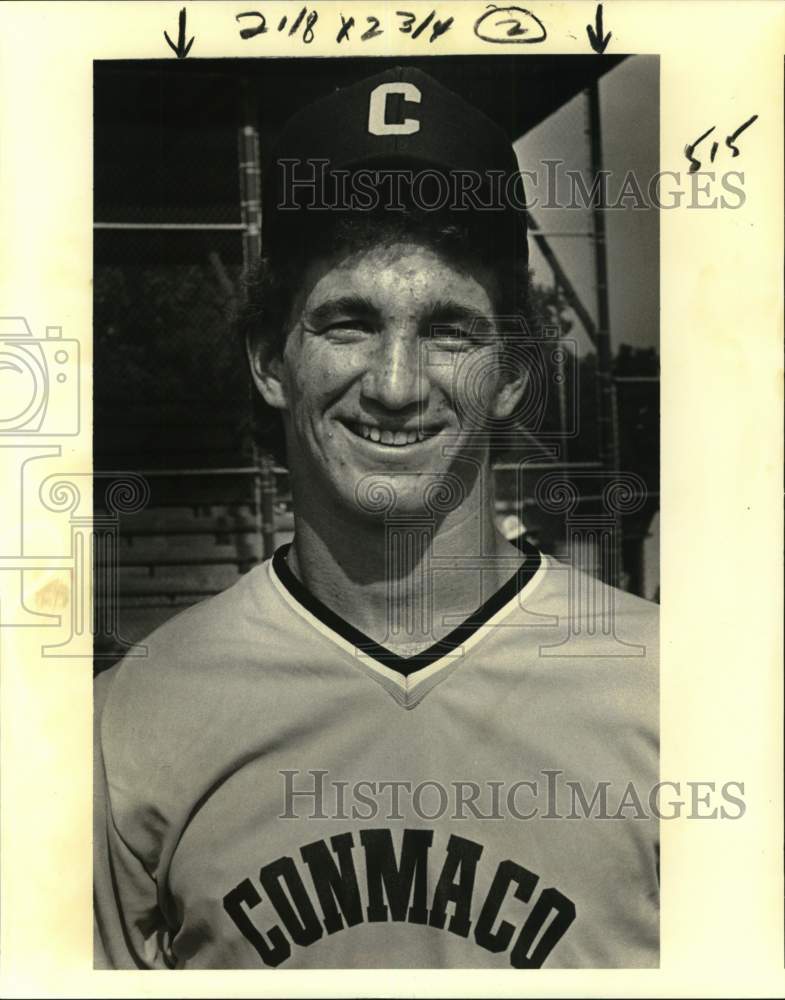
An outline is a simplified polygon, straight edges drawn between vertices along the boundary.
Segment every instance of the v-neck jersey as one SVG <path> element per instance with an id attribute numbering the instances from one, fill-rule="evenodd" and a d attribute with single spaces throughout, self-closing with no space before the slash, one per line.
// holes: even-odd
<path id="1" fill-rule="evenodd" d="M 288 567 L 286 557 L 289 545 L 280 547 L 267 564 L 270 581 L 277 592 L 291 610 L 329 642 L 349 655 L 378 679 L 386 681 L 384 685 L 396 699 L 410 707 L 414 704 L 413 692 L 428 680 L 428 691 L 440 673 L 454 668 L 462 657 L 485 637 L 492 634 L 492 629 L 518 607 L 530 596 L 544 577 L 545 559 L 537 549 L 524 542 L 521 546 L 522 561 L 515 572 L 499 589 L 445 636 L 411 657 L 403 657 L 375 641 L 343 618 L 321 601 L 305 587 Z"/>

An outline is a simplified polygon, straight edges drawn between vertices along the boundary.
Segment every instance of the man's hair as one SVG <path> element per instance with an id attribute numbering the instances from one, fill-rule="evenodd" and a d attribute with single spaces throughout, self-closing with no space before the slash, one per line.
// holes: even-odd
<path id="1" fill-rule="evenodd" d="M 308 265 L 318 257 L 329 257 L 338 247 L 343 255 L 357 254 L 406 240 L 419 243 L 432 249 L 459 271 L 469 274 L 481 269 L 491 274 L 493 281 L 493 304 L 497 316 L 517 317 L 526 323 L 529 277 L 526 255 L 520 253 L 518 240 L 510 237 L 509 227 L 494 225 L 493 215 L 438 213 L 407 208 L 401 211 L 356 212 L 346 213 L 327 212 L 322 220 L 304 230 L 294 224 L 287 239 L 270 251 L 265 251 L 255 267 L 246 275 L 243 302 L 237 317 L 237 328 L 242 348 L 246 343 L 263 348 L 271 358 L 283 352 L 296 297 L 302 289 L 303 276 Z M 259 448 L 271 453 L 277 462 L 286 463 L 284 434 L 280 412 L 266 404 L 259 392 L 251 388 L 253 435 Z"/>

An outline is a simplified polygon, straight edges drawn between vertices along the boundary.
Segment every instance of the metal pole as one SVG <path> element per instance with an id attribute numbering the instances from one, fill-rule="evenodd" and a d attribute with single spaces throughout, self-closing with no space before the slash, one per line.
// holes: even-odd
<path id="1" fill-rule="evenodd" d="M 246 275 L 251 272 L 261 256 L 261 177 L 259 139 L 255 103 L 250 85 L 245 80 L 242 94 L 243 120 L 238 136 L 238 147 L 241 217 L 243 229 L 243 266 Z M 265 559 L 272 555 L 274 547 L 274 525 L 275 477 L 270 456 L 261 453 L 253 437 L 251 443 L 254 468 L 258 471 L 254 478 L 254 509 L 260 552 Z"/>
<path id="2" fill-rule="evenodd" d="M 567 387 L 567 348 L 562 348 L 558 351 L 554 352 L 553 356 L 556 366 L 555 376 L 557 388 L 559 412 L 560 452 L 562 463 L 569 463 L 568 442 L 568 410 Z M 559 294 L 559 287 L 557 284 L 555 288 L 557 299 Z"/>
<path id="3" fill-rule="evenodd" d="M 615 387 L 612 375 L 612 354 L 610 336 L 607 255 L 605 220 L 605 193 L 602 183 L 602 142 L 598 84 L 596 80 L 588 89 L 588 132 L 589 136 L 592 180 L 597 182 L 598 197 L 593 206 L 592 215 L 594 239 L 598 321 L 596 330 L 597 372 L 599 395 L 599 412 L 598 419 L 600 458 L 604 469 L 611 474 L 619 469 L 618 429 L 616 410 Z M 609 555 L 609 583 L 617 586 L 619 577 L 620 532 L 616 531 Z"/>
<path id="4" fill-rule="evenodd" d="M 241 208 L 241 220 L 243 228 L 243 251 L 244 265 L 247 272 L 258 261 L 261 253 L 261 223 L 262 219 L 261 198 L 261 176 L 259 134 L 257 123 L 257 109 L 256 94 L 249 80 L 244 80 L 242 88 L 242 124 L 239 130 L 238 140 Z"/>
<path id="5" fill-rule="evenodd" d="M 275 546 L 275 535 L 274 528 L 275 512 L 274 508 L 276 496 L 276 484 L 272 461 L 269 455 L 263 453 L 260 457 L 261 469 L 261 476 L 256 480 L 260 488 L 260 503 L 262 530 L 262 548 L 263 558 L 267 559 L 272 557 Z"/>
<path id="6" fill-rule="evenodd" d="M 540 230 L 536 221 L 527 210 L 526 215 L 530 237 L 538 247 L 552 271 L 555 284 L 562 289 L 569 304 L 581 321 L 592 344 L 596 346 L 596 326 L 590 314 L 583 304 L 567 274 L 557 258 L 546 237 Z"/>

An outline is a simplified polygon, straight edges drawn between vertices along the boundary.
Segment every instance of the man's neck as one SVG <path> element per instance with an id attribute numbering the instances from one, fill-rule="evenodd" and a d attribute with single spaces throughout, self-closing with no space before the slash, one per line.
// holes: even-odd
<path id="1" fill-rule="evenodd" d="M 410 517 L 397 523 L 381 519 L 343 519 L 339 513 L 307 503 L 295 519 L 295 538 L 287 559 L 290 570 L 311 593 L 335 613 L 380 644 L 404 656 L 411 656 L 443 638 L 513 577 L 522 560 L 519 550 L 495 530 L 491 496 L 473 496 L 437 523 Z"/>

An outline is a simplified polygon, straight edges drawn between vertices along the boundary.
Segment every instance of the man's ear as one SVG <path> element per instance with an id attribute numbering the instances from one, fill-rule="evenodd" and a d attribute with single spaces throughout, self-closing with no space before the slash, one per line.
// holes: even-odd
<path id="1" fill-rule="evenodd" d="M 275 409 L 284 410 L 288 407 L 283 379 L 283 360 L 280 353 L 270 348 L 269 344 L 264 343 L 261 338 L 254 340 L 246 338 L 246 350 L 254 384 L 267 404 Z"/>
<path id="2" fill-rule="evenodd" d="M 493 417 L 497 420 L 504 420 L 510 418 L 518 407 L 528 382 L 528 371 L 517 365 L 515 370 L 502 370 L 500 384 L 497 390 L 493 406 Z"/>

